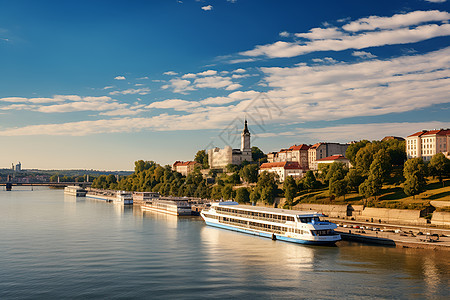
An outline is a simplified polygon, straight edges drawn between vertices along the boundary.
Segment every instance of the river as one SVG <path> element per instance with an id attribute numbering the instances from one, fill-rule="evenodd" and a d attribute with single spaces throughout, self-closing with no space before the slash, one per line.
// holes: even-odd
<path id="1" fill-rule="evenodd" d="M 450 295 L 450 254 L 445 251 L 405 249 L 341 242 L 335 247 L 306 246 L 272 240 L 205 226 L 200 217 L 177 217 L 142 211 L 137 207 L 126 207 L 101 201 L 65 196 L 62 191 L 45 188 L 14 188 L 10 193 L 0 189 L 0 299 L 34 299 L 91 298 L 114 299 L 135 298 L 158 299 L 353 299 L 448 299 Z"/>

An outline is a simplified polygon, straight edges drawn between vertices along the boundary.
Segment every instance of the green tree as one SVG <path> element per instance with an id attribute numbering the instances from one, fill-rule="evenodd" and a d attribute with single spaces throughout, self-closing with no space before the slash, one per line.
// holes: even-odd
<path id="1" fill-rule="evenodd" d="M 254 164 L 250 164 L 245 166 L 239 171 L 239 175 L 243 178 L 243 180 L 249 183 L 253 183 L 257 182 L 258 178 L 258 166 Z"/>
<path id="2" fill-rule="evenodd" d="M 250 193 L 250 201 L 253 203 L 255 203 L 259 201 L 260 199 L 260 194 L 257 188 L 253 189 Z"/>
<path id="3" fill-rule="evenodd" d="M 212 199 L 218 200 L 222 198 L 223 197 L 222 194 L 222 189 L 223 187 L 219 185 L 216 185 L 212 187 L 211 194 Z"/>
<path id="4" fill-rule="evenodd" d="M 267 204 L 271 205 L 274 203 L 275 197 L 275 189 L 271 186 L 264 186 L 266 187 L 262 188 L 260 197 L 261 201 Z"/>
<path id="5" fill-rule="evenodd" d="M 450 160 L 446 158 L 444 154 L 442 153 L 436 153 L 431 159 L 429 165 L 430 174 L 439 178 L 439 182 L 442 183 L 443 187 L 444 187 L 443 177 L 446 177 L 450 175 Z"/>
<path id="6" fill-rule="evenodd" d="M 345 195 L 346 195 L 348 191 L 348 187 L 347 183 L 345 179 L 338 179 L 340 180 L 336 180 L 330 181 L 329 190 L 330 194 L 333 195 L 340 196 L 344 196 L 344 202 L 345 200 Z"/>
<path id="7" fill-rule="evenodd" d="M 207 169 L 209 168 L 208 155 L 206 152 L 206 150 L 199 150 L 196 154 L 194 160 L 194 161 L 198 163 L 202 166 L 202 169 Z"/>
<path id="8" fill-rule="evenodd" d="M 351 168 L 347 174 L 345 178 L 346 181 L 348 185 L 348 189 L 354 191 L 358 191 L 359 186 L 364 182 L 364 180 L 360 173 L 361 172 L 354 168 Z"/>
<path id="9" fill-rule="evenodd" d="M 250 194 L 247 188 L 243 187 L 236 189 L 236 196 L 235 200 L 240 203 L 246 203 L 250 202 Z"/>
<path id="10" fill-rule="evenodd" d="M 307 171 L 303 180 L 303 185 L 305 189 L 310 190 L 315 189 L 317 186 L 317 181 L 313 171 L 309 170 L 310 171 Z"/>
<path id="11" fill-rule="evenodd" d="M 405 162 L 404 168 L 404 174 L 405 180 L 403 190 L 408 196 L 412 195 L 414 200 L 416 195 L 423 191 L 426 184 L 426 178 L 425 180 L 426 172 L 426 167 L 422 159 L 423 158 L 413 158 Z"/>
<path id="12" fill-rule="evenodd" d="M 228 176 L 228 177 L 226 181 L 228 183 L 234 185 L 240 184 L 240 177 L 237 172 L 236 172 L 232 174 Z"/>
<path id="13" fill-rule="evenodd" d="M 370 142 L 367 140 L 363 140 L 349 145 L 346 150 L 345 155 L 345 157 L 349 159 L 352 165 L 355 165 L 355 161 L 357 152 L 362 148 L 363 148 Z"/>
<path id="14" fill-rule="evenodd" d="M 292 176 L 287 176 L 283 184 L 283 187 L 284 195 L 286 199 L 286 204 L 291 205 L 293 205 L 292 204 L 297 192 L 297 185 L 295 181 Z"/>
<path id="15" fill-rule="evenodd" d="M 226 184 L 222 190 L 222 196 L 224 200 L 231 200 L 233 197 L 233 191 L 232 186 L 231 184 Z"/>
<path id="16" fill-rule="evenodd" d="M 251 148 L 252 156 L 253 161 L 260 162 L 258 163 L 263 163 L 267 161 L 267 155 L 264 154 L 258 147 L 254 146 Z"/>

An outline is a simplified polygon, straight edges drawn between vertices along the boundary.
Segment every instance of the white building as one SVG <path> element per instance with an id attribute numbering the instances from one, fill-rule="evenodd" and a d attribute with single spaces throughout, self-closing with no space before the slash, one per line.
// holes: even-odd
<path id="1" fill-rule="evenodd" d="M 252 161 L 251 145 L 250 140 L 250 133 L 247 126 L 247 121 L 245 120 L 244 128 L 241 134 L 241 149 L 233 149 L 229 146 L 227 146 L 223 149 L 218 148 L 208 149 L 208 159 L 209 165 L 211 169 L 218 169 L 225 168 L 229 164 L 238 165 L 245 161 Z"/>
<path id="2" fill-rule="evenodd" d="M 444 153 L 448 158 L 450 150 L 450 129 L 440 129 L 438 130 L 433 130 L 429 131 L 425 130 L 415 133 L 411 135 L 406 138 L 406 151 L 408 159 L 417 157 L 421 157 L 428 162 L 434 154 L 440 153 Z"/>
<path id="3" fill-rule="evenodd" d="M 193 172 L 196 166 L 200 166 L 200 164 L 194 161 L 185 161 L 187 162 L 180 161 L 176 161 L 172 166 L 172 170 L 180 173 L 185 176 L 186 176 L 192 172 Z"/>
<path id="4" fill-rule="evenodd" d="M 268 154 L 268 162 L 272 162 L 293 161 L 298 162 L 302 169 L 308 169 L 308 150 L 310 146 L 303 144 L 299 145 L 294 145 L 287 149 L 283 149 L 278 152 L 273 152 Z"/>
<path id="5" fill-rule="evenodd" d="M 349 145 L 348 144 L 330 143 L 316 143 L 308 149 L 308 161 L 309 169 L 314 170 L 318 170 L 318 165 L 317 161 L 324 158 L 335 155 L 340 155 L 345 156 L 345 152 Z"/>
<path id="6" fill-rule="evenodd" d="M 332 156 L 331 156 L 317 160 L 316 161 L 316 162 L 318 165 L 323 164 L 331 164 L 335 162 L 339 162 L 345 164 L 349 169 L 351 165 L 349 159 L 342 155 L 334 155 Z"/>
<path id="7" fill-rule="evenodd" d="M 303 176 L 304 171 L 301 167 L 299 163 L 297 162 L 283 161 L 285 162 L 279 162 L 265 163 L 260 166 L 259 174 L 265 171 L 277 174 L 278 176 L 279 181 L 282 182 L 288 177 L 286 176 L 291 176 L 295 178 L 299 178 Z"/>

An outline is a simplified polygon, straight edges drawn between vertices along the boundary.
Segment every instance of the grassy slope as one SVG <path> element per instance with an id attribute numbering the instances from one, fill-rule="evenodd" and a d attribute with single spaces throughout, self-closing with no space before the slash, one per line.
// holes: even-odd
<path id="1" fill-rule="evenodd" d="M 344 197 L 338 197 L 332 201 L 330 198 L 327 189 L 316 190 L 311 192 L 302 192 L 301 195 L 295 198 L 294 205 L 300 203 L 334 204 L 350 204 L 359 205 L 364 204 L 368 206 L 393 208 L 406 209 L 420 209 L 428 205 L 431 200 L 443 200 L 450 201 L 450 178 L 444 181 L 445 185 L 443 188 L 441 183 L 436 179 L 429 178 L 425 191 L 420 194 L 415 196 L 415 200 L 412 196 L 407 196 L 403 191 L 402 186 L 396 185 L 384 185 L 380 194 L 375 201 L 374 198 L 365 200 L 358 193 L 353 193 L 346 195 L 344 201 Z"/>

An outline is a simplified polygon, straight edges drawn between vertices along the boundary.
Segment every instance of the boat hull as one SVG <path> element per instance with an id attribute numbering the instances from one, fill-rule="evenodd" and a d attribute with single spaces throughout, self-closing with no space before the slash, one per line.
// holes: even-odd
<path id="1" fill-rule="evenodd" d="M 249 230 L 229 225 L 212 222 L 205 220 L 205 223 L 210 226 L 239 232 L 267 238 L 279 240 L 293 243 L 309 245 L 316 245 L 333 246 L 336 242 L 340 240 L 340 238 L 335 240 L 319 241 L 304 240 L 300 239 L 292 238 L 277 234 L 274 234 L 263 232 Z"/>

